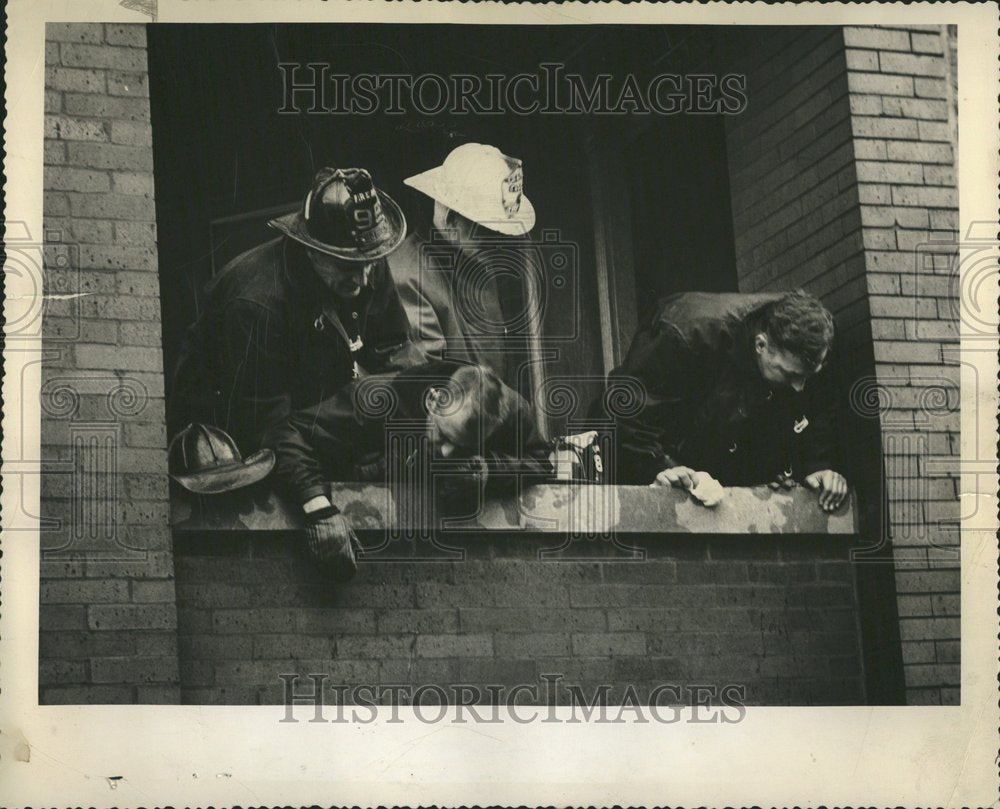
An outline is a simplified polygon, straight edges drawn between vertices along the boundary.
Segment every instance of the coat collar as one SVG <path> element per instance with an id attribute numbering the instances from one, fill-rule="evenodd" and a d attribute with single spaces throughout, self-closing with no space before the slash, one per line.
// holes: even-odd
<path id="1" fill-rule="evenodd" d="M 286 236 L 282 245 L 282 256 L 285 275 L 291 290 L 300 303 L 302 311 L 315 323 L 321 318 L 345 343 L 350 344 L 351 340 L 341 319 L 340 310 L 345 306 L 340 300 L 322 281 L 310 266 L 302 248 Z M 355 309 L 362 315 L 371 303 L 374 294 L 371 286 L 365 286 L 357 299 Z"/>

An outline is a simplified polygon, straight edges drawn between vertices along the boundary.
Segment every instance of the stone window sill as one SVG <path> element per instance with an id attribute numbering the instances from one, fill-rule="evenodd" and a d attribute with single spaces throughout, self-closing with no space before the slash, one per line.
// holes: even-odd
<path id="1" fill-rule="evenodd" d="M 857 522 L 853 496 L 833 515 L 820 510 L 815 494 L 800 487 L 775 493 L 767 487 L 729 488 L 722 504 L 710 510 L 695 502 L 687 493 L 669 489 L 632 486 L 602 486 L 567 484 L 545 484 L 525 488 L 517 497 L 487 499 L 478 514 L 466 517 L 433 517 L 422 508 L 402 508 L 389 486 L 363 483 L 332 483 L 333 500 L 358 531 L 408 529 L 534 533 L 615 534 L 857 534 Z M 234 531 L 284 531 L 302 528 L 301 514 L 263 484 L 223 494 L 200 496 L 174 489 L 171 498 L 171 526 L 175 532 Z"/>

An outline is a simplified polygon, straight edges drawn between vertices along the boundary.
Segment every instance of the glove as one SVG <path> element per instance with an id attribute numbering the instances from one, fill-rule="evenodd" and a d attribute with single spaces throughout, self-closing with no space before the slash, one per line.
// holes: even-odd
<path id="1" fill-rule="evenodd" d="M 352 527 L 348 520 L 338 512 L 329 513 L 324 509 L 325 516 L 314 517 L 307 515 L 306 537 L 310 554 L 327 570 L 335 581 L 346 582 L 354 576 L 357 569 L 355 548 L 359 543 Z"/>

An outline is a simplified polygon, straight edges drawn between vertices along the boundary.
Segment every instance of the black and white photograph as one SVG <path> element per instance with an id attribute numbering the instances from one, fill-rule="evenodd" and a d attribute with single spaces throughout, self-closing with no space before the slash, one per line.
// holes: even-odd
<path id="1" fill-rule="evenodd" d="M 184 19 L 185 9 L 123 2 L 112 19 L 44 21 L 41 230 L 6 211 L 8 275 L 37 291 L 8 301 L 5 356 L 27 351 L 8 380 L 38 394 L 4 397 L 4 413 L 36 426 L 5 441 L 4 459 L 36 493 L 4 499 L 5 546 L 35 539 L 37 706 L 210 711 L 246 709 L 283 735 L 406 720 L 426 735 L 462 722 L 487 735 L 494 724 L 613 725 L 649 733 L 734 732 L 765 708 L 904 709 L 971 710 L 965 612 L 971 608 L 968 531 L 985 526 L 978 552 L 990 567 L 996 504 L 985 476 L 995 473 L 994 400 L 995 320 L 996 226 L 960 206 L 959 145 L 978 128 L 959 128 L 966 35 L 955 15 L 801 19 L 772 14 L 725 24 L 596 12 L 591 20 L 489 18 L 466 8 L 460 25 L 420 12 L 395 20 L 322 4 L 317 20 Z"/>

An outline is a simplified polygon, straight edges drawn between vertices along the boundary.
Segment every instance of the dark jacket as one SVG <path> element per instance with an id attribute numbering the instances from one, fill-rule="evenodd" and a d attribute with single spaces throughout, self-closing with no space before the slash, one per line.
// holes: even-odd
<path id="1" fill-rule="evenodd" d="M 737 294 L 681 293 L 662 299 L 651 321 L 636 334 L 623 365 L 609 374 L 607 402 L 624 402 L 617 413 L 608 414 L 615 424 L 617 482 L 623 484 L 649 484 L 661 470 L 679 464 L 710 473 L 725 485 L 750 485 L 768 482 L 787 470 L 798 480 L 817 470 L 838 467 L 833 457 L 832 405 L 826 369 L 807 381 L 804 392 L 771 389 L 759 374 L 753 345 L 766 306 L 780 298 L 781 294 Z M 614 387 L 633 388 L 627 394 L 615 396 Z"/>
<path id="2" fill-rule="evenodd" d="M 312 270 L 302 248 L 290 239 L 280 238 L 261 245 L 233 259 L 207 287 L 201 317 L 188 331 L 175 372 L 171 397 L 172 431 L 191 421 L 211 422 L 230 433 L 244 455 L 268 444 L 267 433 L 288 418 L 291 412 L 314 404 L 332 395 L 354 378 L 354 362 L 371 374 L 420 362 L 408 341 L 408 325 L 386 261 L 378 261 L 359 297 L 346 302 L 334 295 Z M 360 335 L 364 347 L 352 353 L 347 338 Z"/>
<path id="3" fill-rule="evenodd" d="M 327 480 L 392 482 L 405 478 L 425 486 L 424 476 L 404 472 L 404 465 L 412 465 L 414 450 L 427 430 L 426 395 L 430 387 L 444 385 L 459 366 L 454 362 L 431 362 L 394 373 L 369 377 L 352 382 L 334 396 L 303 410 L 297 411 L 275 432 L 276 474 L 280 485 L 295 502 L 302 503 L 325 492 Z M 528 402 L 505 386 L 503 390 L 510 404 L 507 417 L 485 442 L 482 452 L 489 468 L 488 484 L 501 490 L 520 481 L 530 482 L 549 476 L 548 445 L 540 439 Z"/>

